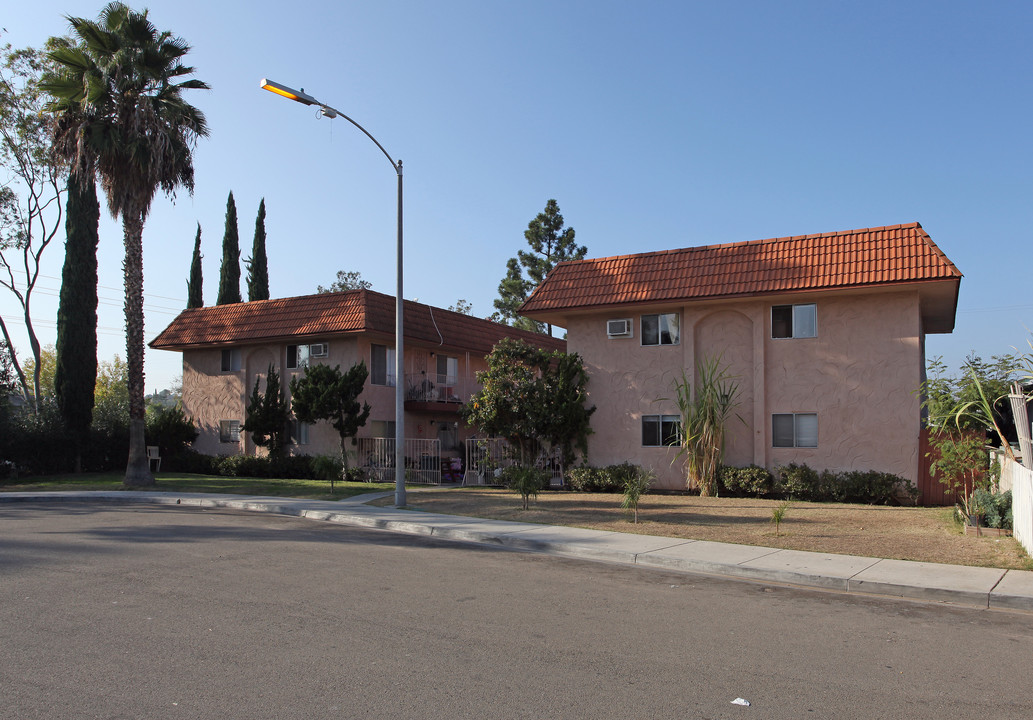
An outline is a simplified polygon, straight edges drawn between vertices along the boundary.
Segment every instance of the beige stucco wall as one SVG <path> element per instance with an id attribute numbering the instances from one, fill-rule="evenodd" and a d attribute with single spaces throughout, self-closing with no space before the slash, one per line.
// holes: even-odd
<path id="1" fill-rule="evenodd" d="M 736 465 L 754 463 L 770 468 L 790 462 L 804 462 L 816 469 L 878 469 L 917 481 L 920 404 L 915 392 L 921 380 L 921 338 L 917 293 L 871 293 L 850 295 L 836 294 L 655 307 L 581 316 L 568 323 L 568 348 L 583 355 L 590 378 L 588 393 L 597 410 L 592 419 L 589 460 L 594 466 L 629 461 L 654 469 L 663 488 L 684 488 L 685 482 L 682 461 L 673 462 L 677 450 L 641 446 L 641 417 L 653 414 L 677 414 L 673 386 L 683 371 L 692 379 L 698 359 L 719 356 L 740 385 L 740 403 L 728 427 L 726 463 Z M 771 448 L 771 414 L 815 411 L 818 415 L 818 448 Z M 771 339 L 770 306 L 814 301 L 817 306 L 817 338 Z M 640 315 L 658 312 L 681 313 L 681 343 L 676 346 L 643 347 L 640 343 Z M 626 317 L 635 320 L 635 338 L 608 339 L 605 320 Z"/>

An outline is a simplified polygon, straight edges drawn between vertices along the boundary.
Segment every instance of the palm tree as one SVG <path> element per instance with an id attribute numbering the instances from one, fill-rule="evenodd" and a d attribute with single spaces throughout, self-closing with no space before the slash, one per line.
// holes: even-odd
<path id="1" fill-rule="evenodd" d="M 191 46 L 167 31 L 159 32 L 147 18 L 147 11 L 137 12 L 117 1 L 105 6 L 96 21 L 70 17 L 73 41 L 59 41 L 49 57 L 58 64 L 58 70 L 47 75 L 41 85 L 53 98 L 47 109 L 54 114 L 53 133 L 55 153 L 71 162 L 72 167 L 98 173 L 113 218 L 122 219 L 125 251 L 124 270 L 128 378 L 130 405 L 130 444 L 125 485 L 142 486 L 155 484 L 147 462 L 144 433 L 144 347 L 142 230 L 153 198 L 159 188 L 172 198 L 180 186 L 192 193 L 194 184 L 192 154 L 198 138 L 208 135 L 204 114 L 183 99 L 184 89 L 209 89 L 200 79 L 181 79 L 195 71 L 181 62 Z"/>

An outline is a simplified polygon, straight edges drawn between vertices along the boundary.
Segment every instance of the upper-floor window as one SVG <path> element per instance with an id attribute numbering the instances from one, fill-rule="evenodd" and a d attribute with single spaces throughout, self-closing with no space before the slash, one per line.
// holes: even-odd
<path id="1" fill-rule="evenodd" d="M 451 387 L 457 385 L 458 373 L 458 358 L 439 354 L 436 358 L 437 384 Z"/>
<path id="2" fill-rule="evenodd" d="M 310 345 L 287 345 L 287 352 L 286 365 L 287 369 L 298 369 L 307 367 L 309 363 L 310 349 Z"/>
<path id="3" fill-rule="evenodd" d="M 785 305 L 772 306 L 772 338 L 816 338 L 816 304 L 811 304 Z"/>
<path id="4" fill-rule="evenodd" d="M 818 418 L 816 413 L 785 413 L 785 414 L 772 414 L 772 446 L 778 448 L 816 448 L 818 444 Z"/>
<path id="5" fill-rule="evenodd" d="M 370 383 L 374 385 L 396 386 L 395 373 L 395 350 L 384 345 L 371 344 Z"/>
<path id="6" fill-rule="evenodd" d="M 681 418 L 676 415 L 643 415 L 642 420 L 642 445 L 647 447 L 662 446 L 675 446 L 680 444 L 680 426 Z"/>
<path id="7" fill-rule="evenodd" d="M 660 314 L 641 315 L 641 342 L 642 346 L 653 345 L 677 345 L 680 341 L 680 319 L 678 313 L 664 313 Z"/>
<path id="8" fill-rule="evenodd" d="M 221 370 L 224 372 L 236 372 L 241 370 L 241 350 L 238 348 L 222 349 Z"/>

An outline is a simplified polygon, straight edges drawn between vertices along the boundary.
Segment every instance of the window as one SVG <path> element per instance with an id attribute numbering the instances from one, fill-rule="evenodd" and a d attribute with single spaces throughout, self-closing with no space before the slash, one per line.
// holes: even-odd
<path id="1" fill-rule="evenodd" d="M 395 350 L 382 345 L 371 344 L 370 383 L 374 385 L 395 386 Z"/>
<path id="2" fill-rule="evenodd" d="M 224 372 L 236 372 L 241 370 L 241 352 L 239 348 L 222 350 L 221 370 Z"/>
<path id="3" fill-rule="evenodd" d="M 675 446 L 679 444 L 680 428 L 680 417 L 675 415 L 643 415 L 642 420 L 642 445 L 647 447 L 670 446 Z"/>
<path id="4" fill-rule="evenodd" d="M 773 447 L 780 448 L 816 448 L 818 444 L 818 421 L 816 413 L 799 413 L 795 414 L 773 414 L 772 419 L 772 427 Z"/>
<path id="5" fill-rule="evenodd" d="M 438 355 L 436 359 L 437 371 L 437 383 L 444 386 L 453 387 L 457 384 L 458 368 L 458 358 L 441 355 Z"/>
<path id="6" fill-rule="evenodd" d="M 293 444 L 300 445 L 305 445 L 309 444 L 309 432 L 310 424 L 298 421 L 296 418 L 291 418 L 290 425 L 290 440 Z"/>
<path id="7" fill-rule="evenodd" d="M 307 367 L 309 363 L 309 345 L 287 345 L 287 356 L 286 367 L 289 369 L 298 369 Z"/>
<path id="8" fill-rule="evenodd" d="M 642 346 L 657 345 L 676 345 L 680 343 L 679 315 L 675 313 L 668 313 L 664 314 L 643 315 L 641 319 L 641 342 Z"/>
<path id="9" fill-rule="evenodd" d="M 240 420 L 222 420 L 220 423 L 220 442 L 225 443 L 239 443 Z"/>
<path id="10" fill-rule="evenodd" d="M 370 428 L 372 436 L 376 438 L 395 438 L 396 425 L 394 421 L 371 421 Z"/>
<path id="11" fill-rule="evenodd" d="M 800 305 L 781 305 L 772 307 L 772 338 L 816 338 L 816 304 L 802 304 Z"/>

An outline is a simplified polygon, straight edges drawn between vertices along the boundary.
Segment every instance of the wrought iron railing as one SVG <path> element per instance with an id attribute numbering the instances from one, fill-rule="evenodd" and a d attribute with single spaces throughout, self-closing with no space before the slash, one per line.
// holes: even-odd
<path id="1" fill-rule="evenodd" d="M 441 484 L 441 468 L 440 447 L 438 439 L 422 439 L 406 438 L 405 443 L 405 479 L 407 483 L 422 484 Z M 370 481 L 381 482 L 392 482 L 395 478 L 395 438 L 358 438 L 358 465 L 365 471 Z"/>
<path id="2" fill-rule="evenodd" d="M 504 469 L 518 463 L 518 452 L 503 438 L 466 439 L 466 460 L 463 484 L 496 486 L 502 484 L 501 476 Z M 535 443 L 533 448 L 531 462 L 535 466 L 550 472 L 550 487 L 563 487 L 563 468 L 558 453 Z"/>
<path id="3" fill-rule="evenodd" d="M 468 402 L 471 398 L 481 387 L 474 377 L 458 375 L 444 375 L 433 373 L 406 374 L 406 400 L 417 402 L 452 403 L 458 405 Z"/>

